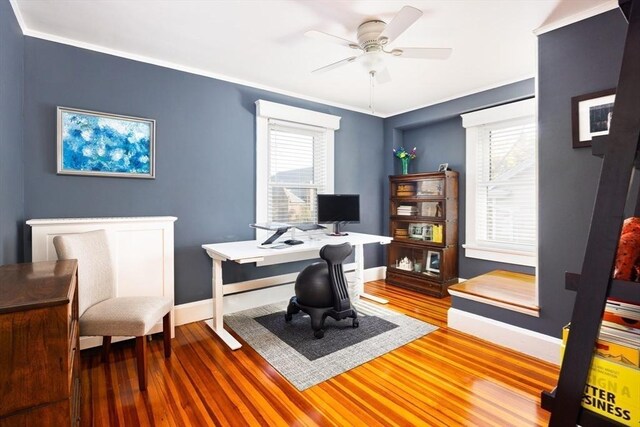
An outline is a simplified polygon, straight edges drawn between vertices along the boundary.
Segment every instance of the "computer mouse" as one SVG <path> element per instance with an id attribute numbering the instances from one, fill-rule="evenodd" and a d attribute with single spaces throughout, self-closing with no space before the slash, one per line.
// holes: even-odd
<path id="1" fill-rule="evenodd" d="M 285 240 L 284 243 L 288 245 L 296 245 L 301 244 L 304 242 L 300 240 L 287 239 L 289 240 Z"/>

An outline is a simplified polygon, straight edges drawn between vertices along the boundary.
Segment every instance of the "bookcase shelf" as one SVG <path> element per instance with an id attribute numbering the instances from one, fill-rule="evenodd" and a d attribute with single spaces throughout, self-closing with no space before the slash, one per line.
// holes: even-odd
<path id="1" fill-rule="evenodd" d="M 609 292 L 608 296 L 612 298 L 618 299 L 638 304 L 640 304 L 640 283 L 620 280 L 611 280 Z M 579 286 L 580 274 L 567 272 L 565 275 L 565 288 L 568 290 L 577 291 Z"/>

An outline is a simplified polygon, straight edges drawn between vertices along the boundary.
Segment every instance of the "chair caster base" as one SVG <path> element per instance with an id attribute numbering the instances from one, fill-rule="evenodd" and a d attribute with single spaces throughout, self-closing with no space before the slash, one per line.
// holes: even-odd
<path id="1" fill-rule="evenodd" d="M 292 315 L 292 314 L 287 313 L 284 315 L 285 321 L 285 322 L 289 322 L 291 321 L 293 316 Z"/>
<path id="2" fill-rule="evenodd" d="M 324 337 L 324 330 L 317 330 L 319 331 L 314 331 L 314 336 L 315 338 L 320 339 Z"/>
<path id="3" fill-rule="evenodd" d="M 359 326 L 359 320 L 356 318 L 354 318 L 352 323 L 352 327 L 354 328 L 358 328 Z"/>

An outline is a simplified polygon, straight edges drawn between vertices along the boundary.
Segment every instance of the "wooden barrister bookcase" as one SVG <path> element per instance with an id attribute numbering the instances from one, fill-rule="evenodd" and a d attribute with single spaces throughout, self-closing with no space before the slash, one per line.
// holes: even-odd
<path id="1" fill-rule="evenodd" d="M 391 284 L 407 288 L 433 296 L 444 297 L 448 295 L 447 286 L 458 282 L 458 172 L 448 171 L 389 176 L 390 190 L 390 233 L 393 239 L 388 249 L 386 281 Z"/>

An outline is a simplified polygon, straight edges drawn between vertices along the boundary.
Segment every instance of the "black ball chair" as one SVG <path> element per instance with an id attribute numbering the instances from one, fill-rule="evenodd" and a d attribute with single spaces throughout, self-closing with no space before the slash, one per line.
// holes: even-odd
<path id="1" fill-rule="evenodd" d="M 318 262 L 306 267 L 297 277 L 295 285 L 295 291 L 296 295 L 291 298 L 285 316 L 285 321 L 291 321 L 293 315 L 301 311 L 307 313 L 311 319 L 311 325 L 315 338 L 322 338 L 324 334 L 324 321 L 328 315 L 338 321 L 347 318 L 353 318 L 352 326 L 356 328 L 360 325 L 357 316 L 357 311 L 352 307 L 348 293 L 348 285 L 343 269 L 342 263 L 352 252 L 352 246 L 348 243 L 337 245 L 325 245 L 320 251 L 320 256 L 326 263 Z"/>

